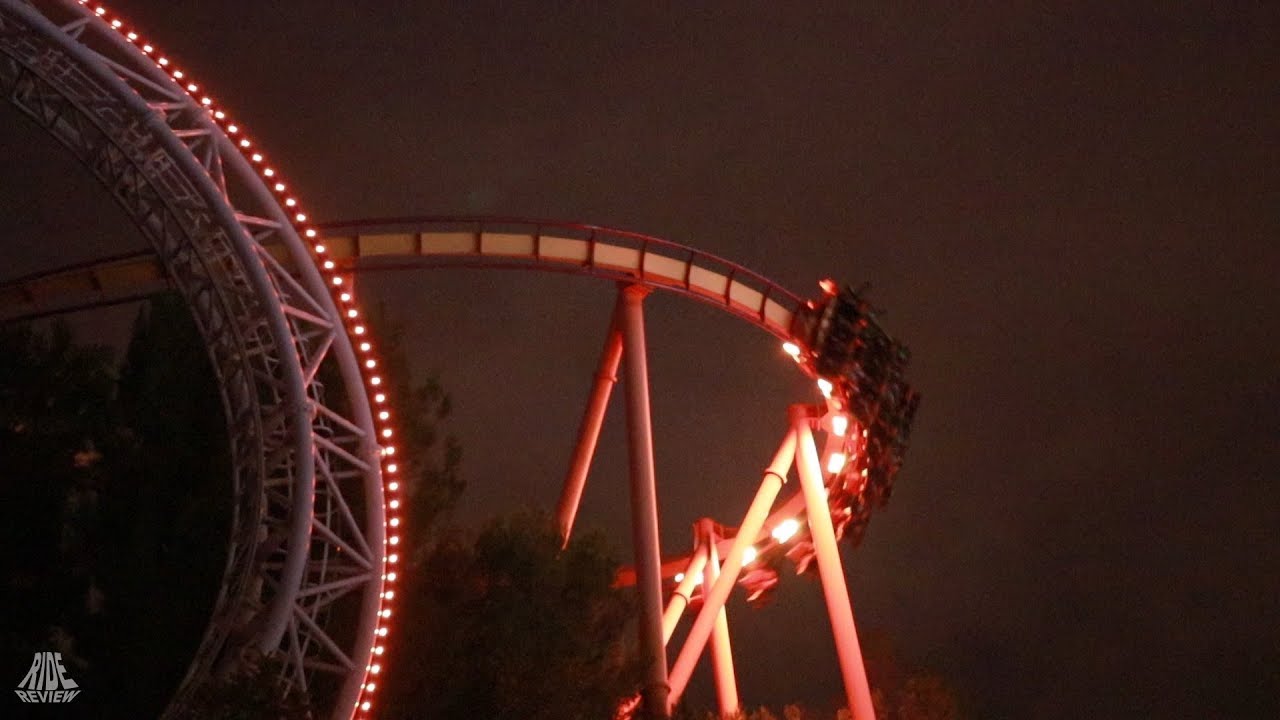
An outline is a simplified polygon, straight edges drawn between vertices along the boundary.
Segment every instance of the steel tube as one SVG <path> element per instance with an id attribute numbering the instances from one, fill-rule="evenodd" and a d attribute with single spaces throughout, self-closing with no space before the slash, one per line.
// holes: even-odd
<path id="1" fill-rule="evenodd" d="M 568 544 L 613 387 L 623 352 L 622 335 L 615 320 L 610 326 L 587 404 L 578 433 L 578 437 L 556 512 L 557 522 L 563 547 Z M 615 305 L 614 318 L 621 311 Z"/>
<path id="2" fill-rule="evenodd" d="M 855 720 L 876 720 L 854 621 L 852 609 L 829 509 L 817 450 L 810 426 L 810 416 L 804 407 L 792 407 L 792 423 L 799 445 L 796 457 L 797 472 L 806 504 L 810 536 L 814 546 L 819 573 L 836 646 L 836 650 L 849 708 Z"/>
<path id="3" fill-rule="evenodd" d="M 729 720 L 737 716 L 740 711 L 726 609 L 721 605 L 714 622 L 711 640 L 711 657 L 721 719 Z M 719 556 L 715 546 L 718 539 L 712 520 L 705 519 L 700 523 L 704 539 L 709 552 L 703 579 L 703 587 L 704 597 L 709 596 L 711 589 L 719 577 Z"/>
<path id="4" fill-rule="evenodd" d="M 668 644 L 676 626 L 682 616 L 690 601 L 693 588 L 697 583 L 697 576 L 702 573 L 707 561 L 707 548 L 701 544 L 696 550 L 684 572 L 684 576 L 677 584 L 663 614 L 663 637 L 664 647 Z"/>
<path id="5" fill-rule="evenodd" d="M 633 543 L 640 608 L 640 647 L 644 680 L 642 718 L 669 718 L 667 668 L 662 626 L 661 563 L 656 489 L 643 310 L 643 300 L 650 290 L 640 285 L 627 285 L 620 289 L 618 322 L 624 339 Z"/>

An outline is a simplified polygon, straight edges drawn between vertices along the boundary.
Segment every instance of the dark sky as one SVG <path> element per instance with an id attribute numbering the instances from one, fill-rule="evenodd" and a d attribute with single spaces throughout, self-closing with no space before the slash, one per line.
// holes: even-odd
<path id="1" fill-rule="evenodd" d="M 319 219 L 441 213 L 495 213 L 583 220 L 658 235 L 735 259 L 806 295 L 823 276 L 870 286 L 888 327 L 913 348 L 912 378 L 925 397 L 893 502 L 846 561 L 861 631 L 877 653 L 942 672 L 961 688 L 979 718 L 1280 717 L 1280 580 L 1276 513 L 1280 505 L 1280 189 L 1279 14 L 1275 5 L 1160 3 L 1143 11 L 1106 3 L 850 3 L 794 10 L 735 3 L 699 11 L 632 5 L 476 3 L 178 3 L 140 0 L 116 5 L 243 121 Z M 404 308 L 420 373 L 437 372 L 454 395 L 472 489 L 467 514 L 553 502 L 612 302 L 610 285 L 583 279 L 487 273 L 367 277 L 364 291 Z M 653 297 L 649 321 L 656 439 L 666 548 L 684 550 L 691 520 L 705 513 L 736 524 L 783 429 L 787 402 L 813 399 L 773 340 L 737 320 L 675 298 Z M 761 614 L 731 606 L 742 693 L 747 701 L 828 700 L 839 688 L 817 584 L 792 581 Z M 22 244 L 12 273 L 127 246 L 108 214 L 39 213 L 88 180 L 68 178 L 4 107 L 3 214 L 44 221 L 40 242 Z M 621 406 L 616 406 L 584 512 L 627 545 Z"/>

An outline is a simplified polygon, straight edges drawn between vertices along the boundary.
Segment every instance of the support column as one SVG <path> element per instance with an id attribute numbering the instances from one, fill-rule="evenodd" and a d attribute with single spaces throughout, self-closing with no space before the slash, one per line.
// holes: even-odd
<path id="1" fill-rule="evenodd" d="M 711 656 L 721 719 L 730 720 L 738 715 L 740 709 L 726 610 L 722 604 L 716 616 L 711 637 Z M 704 519 L 700 521 L 700 539 L 708 547 L 708 556 L 703 581 L 703 597 L 709 597 L 712 588 L 719 577 L 719 556 L 716 545 L 720 539 L 715 530 L 713 520 Z"/>
<path id="2" fill-rule="evenodd" d="M 577 441 L 558 505 L 556 516 L 563 547 L 568 545 L 572 529 L 596 446 L 623 352 L 623 340 L 617 320 L 623 300 L 620 293 L 597 369 L 589 399 L 579 429 Z"/>
<path id="3" fill-rule="evenodd" d="M 807 407 L 792 406 L 792 423 L 798 442 L 796 465 L 805 501 L 810 534 L 813 544 L 848 704 L 854 720 L 876 720 L 844 574 L 829 509 L 820 462 L 810 425 L 811 418 Z"/>
<path id="4" fill-rule="evenodd" d="M 620 287 L 618 323 L 623 337 L 629 447 L 633 543 L 640 610 L 640 649 L 644 680 L 642 717 L 653 720 L 669 718 L 667 665 L 662 626 L 661 568 L 656 489 L 643 310 L 642 302 L 650 290 L 637 284 Z"/>
<path id="5" fill-rule="evenodd" d="M 796 434 L 789 429 L 770 466 L 766 469 L 758 491 L 746 513 L 720 569 L 720 575 L 709 593 L 704 593 L 703 606 L 696 617 L 688 636 L 672 668 L 670 676 L 671 687 L 669 700 L 672 706 L 678 703 L 686 687 L 698 658 L 704 649 L 713 629 L 715 619 L 732 591 L 742 567 L 744 551 L 758 536 L 791 467 L 796 452 Z"/>
<path id="6" fill-rule="evenodd" d="M 664 647 L 669 642 L 674 630 L 690 601 L 693 588 L 697 584 L 697 578 L 704 570 L 707 560 L 707 549 L 700 545 L 695 551 L 689 565 L 684 571 L 684 576 L 678 583 L 668 603 L 662 618 Z"/>

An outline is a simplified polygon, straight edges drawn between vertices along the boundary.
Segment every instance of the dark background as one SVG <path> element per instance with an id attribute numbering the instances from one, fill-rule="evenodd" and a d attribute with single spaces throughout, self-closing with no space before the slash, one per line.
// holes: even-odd
<path id="1" fill-rule="evenodd" d="M 1280 714 L 1280 590 L 1275 549 L 1280 417 L 1280 185 L 1277 181 L 1277 9 L 1260 3 L 1165 3 L 1142 11 L 1100 3 L 854 3 L 794 8 L 726 3 L 679 10 L 639 4 L 383 3 L 114 3 L 230 110 L 321 220 L 428 213 L 502 213 L 591 221 L 673 239 L 738 261 L 806 295 L 823 276 L 870 286 L 887 326 L 914 349 L 911 377 L 925 397 L 893 503 L 874 520 L 863 547 L 846 555 L 851 592 L 872 661 L 933 669 L 954 682 L 975 717 L 1274 717 Z M 384 299 L 406 319 L 419 374 L 436 373 L 454 396 L 469 488 L 462 519 L 554 501 L 612 302 L 610 286 L 596 281 L 502 273 L 420 273 L 362 278 L 366 297 Z M 690 523 L 703 514 L 736 524 L 784 427 L 786 403 L 813 398 L 773 339 L 700 305 L 655 295 L 649 316 L 655 428 L 665 548 L 687 549 Z M 1 278 L 139 246 L 101 190 L 10 107 L 0 107 Z M 769 609 L 730 606 L 742 696 L 749 702 L 827 702 L 841 691 L 816 583 L 786 582 Z M 608 528 L 627 549 L 625 467 L 619 403 L 606 429 L 582 522 Z M 79 323 L 126 326 L 127 308 Z"/>

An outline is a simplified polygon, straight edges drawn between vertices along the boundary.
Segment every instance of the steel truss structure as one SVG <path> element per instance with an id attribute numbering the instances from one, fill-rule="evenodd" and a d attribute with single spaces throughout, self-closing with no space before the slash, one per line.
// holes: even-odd
<path id="1" fill-rule="evenodd" d="M 281 653 L 290 688 L 307 694 L 332 717 L 348 717 L 369 705 L 367 675 L 377 672 L 391 579 L 385 537 L 384 472 L 394 470 L 387 424 L 375 422 L 368 389 L 379 384 L 365 346 L 360 354 L 350 340 L 356 309 L 336 300 L 316 263 L 322 247 L 309 247 L 302 236 L 315 234 L 280 181 L 226 114 L 169 60 L 106 9 L 83 2 L 0 0 L 0 88 L 5 98 L 66 147 L 105 186 L 151 244 L 166 279 L 186 300 L 206 345 L 221 391 L 231 446 L 233 507 L 226 568 L 211 621 L 170 712 L 187 702 L 203 680 L 235 669 L 256 653 Z M 327 388 L 319 381 L 322 366 L 341 380 Z M 355 625 L 329 622 L 335 614 L 355 616 Z"/>

